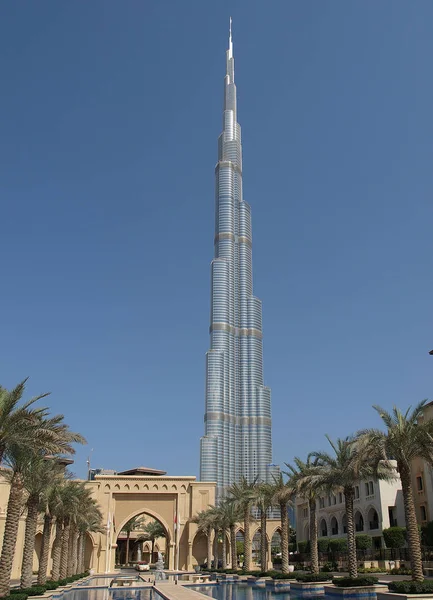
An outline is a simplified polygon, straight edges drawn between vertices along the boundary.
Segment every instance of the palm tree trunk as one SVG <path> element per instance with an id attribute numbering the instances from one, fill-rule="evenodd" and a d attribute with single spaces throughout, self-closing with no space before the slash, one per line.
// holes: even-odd
<path id="1" fill-rule="evenodd" d="M 2 549 L 0 559 L 0 598 L 9 595 L 11 574 L 16 545 L 16 541 L 23 502 L 24 490 L 22 479 L 20 473 L 14 473 L 11 483 L 7 508 Z"/>
<path id="2" fill-rule="evenodd" d="M 67 573 L 69 550 L 70 523 L 69 519 L 66 519 L 64 525 L 62 535 L 61 553 L 60 566 L 60 579 L 66 579 Z"/>
<path id="3" fill-rule="evenodd" d="M 42 585 L 46 583 L 47 577 L 47 570 L 49 558 L 50 543 L 51 539 L 52 518 L 50 514 L 45 514 L 44 519 L 43 531 L 42 535 L 41 550 L 39 566 L 37 584 Z"/>
<path id="4" fill-rule="evenodd" d="M 37 524 L 37 520 L 39 512 L 38 507 L 38 498 L 30 496 L 27 502 L 27 516 L 25 526 L 24 543 L 22 560 L 20 588 L 27 588 L 32 586 L 33 578 L 33 556 L 35 544 L 35 539 Z"/>
<path id="5" fill-rule="evenodd" d="M 406 524 L 407 541 L 408 545 L 412 575 L 412 580 L 417 581 L 421 581 L 425 578 L 423 577 L 422 558 L 419 533 L 417 522 L 411 482 L 411 474 L 409 468 L 398 464 L 398 470 L 400 474 Z"/>
<path id="6" fill-rule="evenodd" d="M 238 567 L 237 557 L 236 536 L 236 525 L 232 525 L 230 528 L 230 533 L 231 555 L 231 561 L 232 563 L 231 568 L 233 569 L 237 569 Z"/>
<path id="7" fill-rule="evenodd" d="M 82 567 L 83 542 L 83 539 L 84 535 L 82 531 L 79 535 L 77 543 L 77 574 L 79 574 L 83 573 L 84 569 Z"/>
<path id="8" fill-rule="evenodd" d="M 227 570 L 227 531 L 225 527 L 223 527 L 222 532 L 222 568 Z"/>
<path id="9" fill-rule="evenodd" d="M 344 488 L 345 503 L 347 523 L 348 560 L 349 577 L 354 578 L 358 577 L 357 567 L 356 544 L 355 536 L 354 513 L 353 507 L 354 501 L 354 492 L 353 487 Z"/>
<path id="10" fill-rule="evenodd" d="M 76 547 L 75 558 L 75 567 L 74 574 L 78 574 L 82 573 L 81 568 L 80 561 L 81 543 L 82 533 L 77 533 Z"/>
<path id="11" fill-rule="evenodd" d="M 212 529 L 208 528 L 206 535 L 207 535 L 207 567 L 209 570 L 212 566 L 212 538 L 211 533 L 212 535 Z"/>
<path id="12" fill-rule="evenodd" d="M 252 547 L 250 535 L 250 516 L 251 508 L 249 502 L 244 511 L 244 570 L 249 571 L 251 570 L 251 557 Z"/>
<path id="13" fill-rule="evenodd" d="M 84 573 L 86 569 L 86 564 L 85 562 L 86 558 L 85 554 L 86 548 L 86 543 L 87 537 L 86 539 L 86 534 L 83 534 L 82 543 L 82 554 L 80 572 L 83 573 Z"/>
<path id="14" fill-rule="evenodd" d="M 281 543 L 282 565 L 282 573 L 289 573 L 289 520 L 288 518 L 287 503 L 285 502 L 280 503 L 281 521 Z"/>
<path id="15" fill-rule="evenodd" d="M 67 572 L 67 576 L 69 577 L 75 574 L 76 564 L 77 540 L 77 532 L 75 526 L 71 525 L 69 541 L 68 562 Z"/>
<path id="16" fill-rule="evenodd" d="M 311 567 L 313 573 L 319 573 L 318 545 L 318 529 L 317 522 L 316 503 L 316 499 L 309 499 L 309 519 L 310 541 Z"/>
<path id="17" fill-rule="evenodd" d="M 61 556 L 62 542 L 63 528 L 63 524 L 60 520 L 56 520 L 56 533 L 55 538 L 53 543 L 52 558 L 52 580 L 57 582 L 60 578 L 60 568 Z"/>
<path id="18" fill-rule="evenodd" d="M 266 509 L 262 506 L 260 517 L 261 522 L 260 526 L 261 530 L 260 546 L 261 550 L 260 552 L 261 562 L 261 569 L 264 573 L 267 569 L 267 537 L 266 533 L 267 519 Z"/>
<path id="19" fill-rule="evenodd" d="M 127 567 L 129 562 L 129 551 L 130 535 L 130 531 L 127 531 L 126 548 L 125 566 Z"/>
<path id="20" fill-rule="evenodd" d="M 218 568 L 219 559 L 218 544 L 218 535 L 219 531 L 217 527 L 214 530 L 214 546 L 213 544 L 214 550 L 214 568 Z"/>

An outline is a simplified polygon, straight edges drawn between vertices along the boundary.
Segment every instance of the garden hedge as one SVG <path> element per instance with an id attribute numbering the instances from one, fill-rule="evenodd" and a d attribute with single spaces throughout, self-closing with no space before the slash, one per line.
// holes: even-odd
<path id="1" fill-rule="evenodd" d="M 332 583 L 338 587 L 348 587 L 369 586 L 378 585 L 378 578 L 371 576 L 365 576 L 363 577 L 351 578 L 349 577 L 333 578 Z"/>
<path id="2" fill-rule="evenodd" d="M 425 580 L 421 582 L 417 581 L 397 581 L 389 582 L 388 585 L 389 590 L 392 592 L 407 594 L 416 594 L 433 593 L 433 580 Z"/>
<path id="3" fill-rule="evenodd" d="M 297 581 L 302 582 L 308 583 L 321 582 L 328 581 L 332 579 L 332 577 L 329 573 L 325 572 L 320 572 L 318 573 L 310 573 L 300 574 L 296 576 Z"/>
<path id="4" fill-rule="evenodd" d="M 406 527 L 391 527 L 385 529 L 382 531 L 385 543 L 387 548 L 400 548 L 404 547 L 406 540 Z"/>
<path id="5" fill-rule="evenodd" d="M 355 536 L 356 548 L 359 550 L 364 550 L 372 548 L 373 544 L 373 541 L 372 536 L 365 534 L 360 534 Z"/>
<path id="6" fill-rule="evenodd" d="M 347 552 L 347 539 L 345 538 L 338 538 L 332 539 L 332 537 L 329 541 L 329 550 L 334 553 L 337 552 Z"/>

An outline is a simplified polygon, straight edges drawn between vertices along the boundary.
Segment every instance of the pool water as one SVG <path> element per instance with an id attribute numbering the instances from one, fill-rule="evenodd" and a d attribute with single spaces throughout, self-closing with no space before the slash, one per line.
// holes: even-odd
<path id="1" fill-rule="evenodd" d="M 206 585 L 188 586 L 188 588 L 206 595 L 216 600 L 295 600 L 295 596 L 290 596 L 290 592 L 275 592 L 251 585 L 239 583 L 234 584 L 228 583 L 224 584 L 212 585 Z"/>
<path id="2" fill-rule="evenodd" d="M 134 589 L 126 588 L 110 588 L 106 588 L 92 589 L 78 588 L 68 591 L 63 595 L 62 600 L 161 600 L 161 597 L 154 592 L 151 588 Z"/>

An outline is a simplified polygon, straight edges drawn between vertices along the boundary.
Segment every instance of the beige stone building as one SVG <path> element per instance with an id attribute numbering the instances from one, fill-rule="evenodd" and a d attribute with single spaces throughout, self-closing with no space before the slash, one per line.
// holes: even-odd
<path id="1" fill-rule="evenodd" d="M 103 514 L 104 532 L 87 534 L 85 553 L 85 565 L 98 573 L 112 572 L 115 568 L 116 552 L 119 538 L 124 539 L 123 527 L 131 518 L 142 515 L 160 522 L 166 531 L 166 541 L 158 540 L 158 549 L 165 554 L 166 563 L 170 570 L 191 570 L 194 566 L 205 562 L 207 550 L 206 537 L 191 520 L 193 516 L 215 503 L 215 483 L 199 482 L 192 476 L 168 476 L 164 472 L 145 468 L 140 468 L 120 473 L 98 474 L 91 480 L 85 482 L 90 489 Z M 20 523 L 12 575 L 13 579 L 18 579 L 20 575 L 25 523 L 25 514 L 22 515 Z M 3 535 L 5 517 L 10 485 L 0 478 L 0 539 Z M 269 520 L 267 528 L 268 552 L 268 568 L 271 568 L 271 544 L 273 536 L 280 531 L 280 520 Z M 42 533 L 42 520 L 37 529 L 33 570 L 38 570 Z M 257 536 L 260 526 L 260 522 L 253 522 L 251 529 L 251 537 Z M 230 565 L 230 541 L 227 537 L 227 558 Z M 149 552 L 149 546 L 142 546 L 142 552 Z M 217 550 L 221 556 L 222 543 Z M 136 533 L 132 533 L 132 542 L 136 537 Z M 237 530 L 243 530 L 240 523 Z M 52 566 L 50 557 L 49 572 Z"/>
<path id="2" fill-rule="evenodd" d="M 362 533 L 371 535 L 377 548 L 384 545 L 382 534 L 382 530 L 391 526 L 405 526 L 403 502 L 400 479 L 397 475 L 395 480 L 390 482 L 374 480 L 364 480 L 355 485 L 354 514 L 356 534 Z M 344 498 L 342 491 L 323 495 L 317 500 L 317 511 L 318 537 L 336 538 L 343 537 L 347 534 Z M 296 504 L 297 541 L 309 540 L 309 513 L 308 502 L 298 497 Z"/>
<path id="3" fill-rule="evenodd" d="M 433 474 L 432 465 L 421 459 L 415 459 L 412 464 L 412 486 L 418 523 L 422 526 L 433 519 Z M 429 402 L 424 408 L 422 419 L 429 420 L 433 419 L 433 402 Z"/>

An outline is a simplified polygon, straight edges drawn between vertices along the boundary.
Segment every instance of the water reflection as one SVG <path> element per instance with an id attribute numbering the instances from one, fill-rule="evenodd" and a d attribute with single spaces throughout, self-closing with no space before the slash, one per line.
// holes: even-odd
<path id="1" fill-rule="evenodd" d="M 224 583 L 217 585 L 212 585 L 188 586 L 188 588 L 207 595 L 216 600 L 294 600 L 293 596 L 291 597 L 289 592 L 276 592 L 252 585 L 241 583 L 239 584 Z"/>

